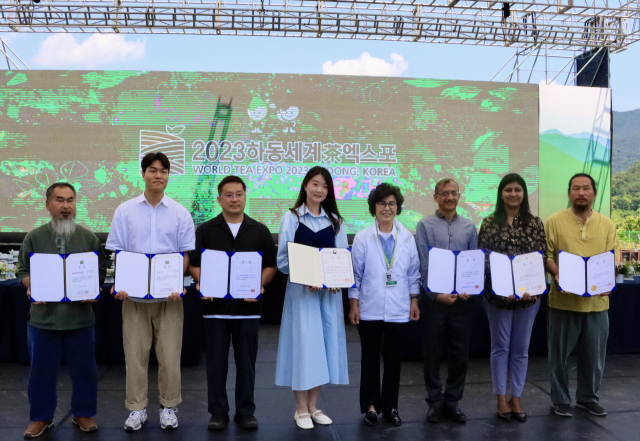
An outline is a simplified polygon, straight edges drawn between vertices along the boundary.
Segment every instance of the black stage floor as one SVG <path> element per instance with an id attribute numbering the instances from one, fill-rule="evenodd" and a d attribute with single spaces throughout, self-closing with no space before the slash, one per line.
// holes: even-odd
<path id="1" fill-rule="evenodd" d="M 266 325 L 261 328 L 255 396 L 260 427 L 257 431 L 246 432 L 231 423 L 227 430 L 215 433 L 207 430 L 208 413 L 204 358 L 199 365 L 182 367 L 182 386 L 183 400 L 178 413 L 180 428 L 171 432 L 159 428 L 157 385 L 157 366 L 150 366 L 150 417 L 146 425 L 137 433 L 125 433 L 122 427 L 128 413 L 124 406 L 125 365 L 99 365 L 99 405 L 96 420 L 100 428 L 94 434 L 82 434 L 71 423 L 70 407 L 71 383 L 64 366 L 60 371 L 58 386 L 58 407 L 55 417 L 56 428 L 39 439 L 48 440 L 196 440 L 211 439 L 258 440 L 393 440 L 533 440 L 639 440 L 640 434 L 640 354 L 612 355 L 608 357 L 601 392 L 601 402 L 610 413 L 605 417 L 595 417 L 575 408 L 573 418 L 561 418 L 552 413 L 546 369 L 546 356 L 531 356 L 528 379 L 522 402 L 529 416 L 527 423 L 506 423 L 496 419 L 495 397 L 492 392 L 488 357 L 473 358 L 470 363 L 464 400 L 459 405 L 469 418 L 466 424 L 446 422 L 434 425 L 426 422 L 425 393 L 421 362 L 403 362 L 399 410 L 404 425 L 393 428 L 381 421 L 374 427 L 364 427 L 359 411 L 358 394 L 360 371 L 360 351 L 358 334 L 354 326 L 347 326 L 350 386 L 325 386 L 319 400 L 319 405 L 334 421 L 334 425 L 305 431 L 296 427 L 293 417 L 295 406 L 291 390 L 274 386 L 274 378 L 279 326 Z M 29 367 L 15 363 L 0 364 L 0 441 L 19 440 L 28 424 L 29 411 L 26 390 Z M 235 378 L 235 368 L 231 358 L 228 386 L 233 415 L 233 390 Z M 575 391 L 575 358 L 571 376 Z M 446 365 L 443 361 L 443 376 Z"/>

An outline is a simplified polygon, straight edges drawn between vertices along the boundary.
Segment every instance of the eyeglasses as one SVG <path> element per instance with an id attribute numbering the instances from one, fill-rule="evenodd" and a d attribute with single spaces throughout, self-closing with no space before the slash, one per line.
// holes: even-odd
<path id="1" fill-rule="evenodd" d="M 240 199 L 246 197 L 246 193 L 242 192 L 244 193 L 226 193 L 222 195 L 223 198 L 231 200 L 235 198 Z"/>
<path id="2" fill-rule="evenodd" d="M 378 201 L 377 204 L 380 208 L 385 209 L 386 207 L 390 207 L 388 208 L 393 209 L 397 207 L 397 203 L 395 202 Z"/>
<path id="3" fill-rule="evenodd" d="M 436 193 L 436 194 L 442 197 L 447 197 L 450 195 L 453 197 L 457 197 L 460 193 L 457 191 L 443 191 Z"/>

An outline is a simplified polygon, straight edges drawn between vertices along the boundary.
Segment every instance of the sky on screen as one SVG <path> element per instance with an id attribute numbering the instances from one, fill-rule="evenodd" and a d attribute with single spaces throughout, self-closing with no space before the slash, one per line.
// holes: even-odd
<path id="1" fill-rule="evenodd" d="M 374 75 L 488 81 L 514 53 L 515 49 L 507 48 L 399 42 L 263 37 L 147 35 L 143 36 L 104 34 L 83 35 L 75 34 L 5 34 L 1 36 L 32 69 L 96 69 L 281 73 L 362 75 Z M 640 68 L 640 42 L 619 54 L 613 54 L 611 60 L 611 76 L 613 99 L 613 110 L 624 111 L 640 108 L 640 84 L 636 76 Z M 506 68 L 494 80 L 502 82 L 511 70 Z M 544 76 L 544 72 L 537 72 L 534 81 L 539 82 Z M 564 83 L 566 75 L 560 75 L 556 81 Z M 527 74 L 521 73 L 520 81 L 525 82 Z M 537 69 L 544 70 L 544 64 L 538 63 Z"/>

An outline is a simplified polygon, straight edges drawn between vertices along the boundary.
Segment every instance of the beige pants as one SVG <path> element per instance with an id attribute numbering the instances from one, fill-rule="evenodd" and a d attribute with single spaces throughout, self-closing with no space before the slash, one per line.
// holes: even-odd
<path id="1" fill-rule="evenodd" d="M 148 401 L 148 370 L 149 354 L 153 342 L 159 365 L 158 374 L 159 395 L 160 403 L 166 407 L 175 407 L 182 401 L 181 394 L 181 382 L 180 363 L 184 317 L 182 300 L 151 303 L 134 302 L 128 299 L 123 301 L 123 339 L 126 367 L 126 397 L 125 406 L 131 411 L 141 410 L 147 407 Z"/>

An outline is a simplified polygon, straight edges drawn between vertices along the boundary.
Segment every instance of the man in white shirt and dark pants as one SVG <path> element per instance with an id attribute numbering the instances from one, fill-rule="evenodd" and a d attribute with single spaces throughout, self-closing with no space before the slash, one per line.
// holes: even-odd
<path id="1" fill-rule="evenodd" d="M 158 375 L 160 402 L 160 424 L 163 429 L 174 429 L 178 427 L 175 407 L 182 401 L 180 363 L 184 315 L 181 293 L 173 293 L 166 299 L 131 299 L 125 291 L 118 291 L 115 298 L 123 301 L 123 339 L 126 367 L 126 406 L 131 412 L 124 425 L 126 431 L 138 431 L 147 420 L 148 388 L 148 365 L 150 349 L 154 343 L 159 366 Z M 152 254 L 184 252 L 184 270 L 189 266 L 189 251 L 195 250 L 195 236 L 193 219 L 186 209 L 164 193 L 169 180 L 170 162 L 164 153 L 149 153 L 141 161 L 142 176 L 145 183 L 145 190 L 143 194 L 120 205 L 115 212 L 105 249 Z"/>

